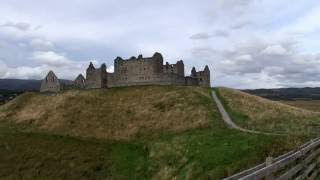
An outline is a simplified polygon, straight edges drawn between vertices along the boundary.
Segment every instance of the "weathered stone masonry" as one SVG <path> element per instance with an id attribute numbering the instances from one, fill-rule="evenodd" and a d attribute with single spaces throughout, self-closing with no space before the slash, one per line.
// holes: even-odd
<path id="1" fill-rule="evenodd" d="M 60 91 L 61 87 L 60 82 L 57 77 L 54 73 L 53 71 L 50 71 L 47 75 L 42 81 L 41 85 L 40 92 L 56 92 Z"/>
<path id="2" fill-rule="evenodd" d="M 81 89 L 85 88 L 85 82 L 86 80 L 82 74 L 79 74 L 77 78 L 75 79 L 74 84 L 74 88 Z"/>
<path id="3" fill-rule="evenodd" d="M 197 71 L 193 68 L 190 76 L 185 77 L 184 64 L 182 60 L 179 61 L 175 64 L 170 64 L 167 62 L 163 65 L 163 58 L 160 53 L 156 53 L 151 57 L 143 57 L 141 54 L 137 57 L 132 57 L 128 59 L 122 59 L 121 57 L 117 57 L 114 61 L 114 72 L 108 74 L 106 65 L 102 64 L 100 68 L 95 68 L 91 62 L 87 70 L 85 79 L 81 74 L 75 79 L 74 83 L 74 87 L 80 89 L 84 88 L 89 89 L 103 88 L 114 87 L 129 86 L 144 85 L 178 85 L 201 86 L 210 87 L 210 71 L 208 66 L 205 67 L 203 71 Z M 43 81 L 44 86 L 40 88 L 45 91 L 46 87 L 46 83 Z"/>

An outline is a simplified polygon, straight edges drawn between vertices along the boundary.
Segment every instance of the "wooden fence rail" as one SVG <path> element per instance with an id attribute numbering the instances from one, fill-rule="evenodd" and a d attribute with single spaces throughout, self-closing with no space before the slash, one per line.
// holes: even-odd
<path id="1" fill-rule="evenodd" d="M 223 180 L 255 180 L 264 179 L 269 180 L 274 179 L 281 180 L 294 179 L 298 180 L 307 179 L 314 179 L 319 176 L 320 162 L 320 138 L 316 138 L 306 143 L 298 148 L 297 150 L 291 151 L 285 154 L 274 159 L 268 157 L 265 163 L 260 164 L 250 169 L 241 172 L 232 176 L 226 178 Z"/>

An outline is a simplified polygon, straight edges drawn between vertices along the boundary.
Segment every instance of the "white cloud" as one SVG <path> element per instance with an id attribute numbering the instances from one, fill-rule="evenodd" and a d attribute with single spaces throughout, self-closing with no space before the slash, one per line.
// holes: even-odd
<path id="1" fill-rule="evenodd" d="M 114 72 L 114 66 L 112 64 L 111 66 L 107 66 L 107 71 L 110 72 Z"/>
<path id="2" fill-rule="evenodd" d="M 262 51 L 262 54 L 273 55 L 285 55 L 287 52 L 287 50 L 280 45 L 271 45 L 273 46 L 269 46 Z"/>
<path id="3" fill-rule="evenodd" d="M 71 63 L 72 62 L 63 55 L 52 51 L 37 51 L 33 53 L 32 59 L 37 62 L 42 64 L 54 66 L 61 66 L 70 65 Z"/>
<path id="4" fill-rule="evenodd" d="M 37 38 L 33 39 L 32 39 L 29 44 L 33 47 L 33 48 L 42 50 L 43 49 L 50 49 L 54 48 L 54 46 L 52 42 L 50 41 L 48 41 L 43 39 Z"/>
<path id="5" fill-rule="evenodd" d="M 246 63 L 252 61 L 253 60 L 251 55 L 249 54 L 245 54 L 243 55 L 237 56 L 235 59 L 236 61 L 241 63 L 244 62 Z"/>
<path id="6" fill-rule="evenodd" d="M 2 61 L 0 61 L 0 78 L 9 78 L 28 79 L 39 79 L 40 77 L 46 70 L 45 66 L 33 67 L 22 66 L 13 68 L 12 67 L 8 67 L 6 63 Z"/>
<path id="7" fill-rule="evenodd" d="M 47 65 L 29 66 L 10 67 L 2 61 L 0 61 L 0 78 L 21 79 L 43 79 L 47 73 L 51 70 L 53 70 L 59 78 L 64 79 L 74 80 L 79 73 L 85 74 L 85 70 L 89 64 L 89 61 L 73 62 L 71 64 L 61 67 Z M 109 68 L 112 69 L 112 67 Z"/>

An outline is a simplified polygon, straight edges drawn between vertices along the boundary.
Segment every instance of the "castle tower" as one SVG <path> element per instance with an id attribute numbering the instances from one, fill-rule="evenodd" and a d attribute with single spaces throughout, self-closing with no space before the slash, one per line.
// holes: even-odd
<path id="1" fill-rule="evenodd" d="M 96 69 L 92 63 L 91 61 L 88 68 L 87 67 L 86 75 L 86 79 L 85 88 L 90 89 L 102 88 L 106 88 L 107 86 L 107 72 L 106 70 L 107 68 L 105 64 L 102 64 L 100 68 Z"/>
<path id="2" fill-rule="evenodd" d="M 122 63 L 120 62 L 124 60 L 122 58 L 118 56 L 114 61 L 114 72 L 116 75 L 119 71 L 119 64 Z"/>
<path id="3" fill-rule="evenodd" d="M 61 87 L 60 82 L 56 75 L 55 75 L 53 71 L 49 71 L 49 72 L 46 77 L 42 80 L 40 91 L 41 92 L 57 92 L 61 90 Z"/>
<path id="4" fill-rule="evenodd" d="M 191 71 L 191 77 L 197 77 L 197 73 L 195 67 L 193 67 Z"/>
<path id="5" fill-rule="evenodd" d="M 201 71 L 197 73 L 199 82 L 200 87 L 201 86 L 209 87 L 211 86 L 210 83 L 210 71 L 208 66 L 206 65 L 204 69 L 204 71 Z"/>
<path id="6" fill-rule="evenodd" d="M 105 63 L 103 63 L 100 68 L 101 80 L 101 87 L 103 88 L 107 88 L 107 67 Z"/>
<path id="7" fill-rule="evenodd" d="M 163 71 L 163 57 L 160 53 L 156 52 L 152 57 L 153 60 L 155 61 L 154 68 L 155 73 L 162 73 Z"/>
<path id="8" fill-rule="evenodd" d="M 85 87 L 85 79 L 83 75 L 81 74 L 80 73 L 76 79 L 75 79 L 74 83 L 74 87 L 80 89 L 86 88 Z"/>
<path id="9" fill-rule="evenodd" d="M 182 60 L 181 60 L 177 62 L 176 65 L 177 70 L 177 74 L 184 77 L 185 75 L 184 68 L 184 64 Z"/>

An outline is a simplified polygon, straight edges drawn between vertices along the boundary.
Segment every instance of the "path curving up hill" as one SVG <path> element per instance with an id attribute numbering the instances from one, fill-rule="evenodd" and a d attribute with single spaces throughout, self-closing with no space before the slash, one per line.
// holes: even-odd
<path id="1" fill-rule="evenodd" d="M 239 130 L 243 132 L 259 134 L 270 135 L 281 135 L 283 134 L 274 133 L 270 133 L 258 131 L 253 130 L 245 129 L 235 124 L 230 117 L 228 113 L 225 109 L 220 100 L 216 94 L 216 93 L 213 89 L 212 91 L 212 95 L 213 99 L 215 102 L 221 115 L 223 120 L 228 127 Z"/>

